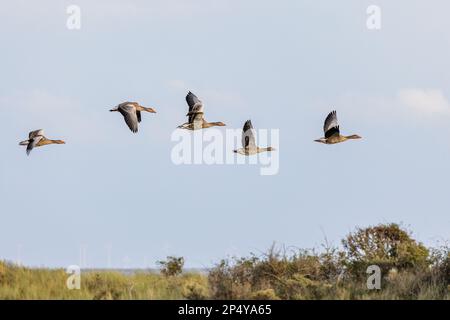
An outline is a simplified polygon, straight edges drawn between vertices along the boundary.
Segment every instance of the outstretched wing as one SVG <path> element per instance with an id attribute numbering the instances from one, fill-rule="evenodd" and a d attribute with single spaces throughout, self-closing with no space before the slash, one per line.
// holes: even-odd
<path id="1" fill-rule="evenodd" d="M 33 139 L 35 137 L 40 136 L 44 136 L 44 130 L 42 129 L 38 129 L 40 130 L 31 131 L 29 134 L 29 139 Z"/>
<path id="2" fill-rule="evenodd" d="M 188 122 L 191 123 L 195 120 L 194 119 L 195 115 L 199 113 L 203 113 L 203 104 L 202 102 L 196 95 L 189 91 L 186 97 L 186 101 L 189 107 L 189 111 L 188 111 L 187 115 L 189 119 Z"/>
<path id="3" fill-rule="evenodd" d="M 118 109 L 119 111 L 123 116 L 126 123 L 132 132 L 134 133 L 138 132 L 138 117 L 136 112 L 136 108 L 131 104 L 121 104 Z"/>
<path id="4" fill-rule="evenodd" d="M 29 140 L 26 151 L 26 152 L 28 156 L 31 152 L 44 137 L 41 135 L 37 135 L 35 136 Z"/>
<path id="5" fill-rule="evenodd" d="M 196 95 L 189 91 L 186 97 L 186 100 L 189 107 L 189 112 L 191 112 L 194 107 L 197 106 L 202 106 L 203 104 L 202 102 Z"/>
<path id="6" fill-rule="evenodd" d="M 243 129 L 242 142 L 243 147 L 251 149 L 256 148 L 255 135 L 254 137 L 252 122 L 251 124 L 251 120 L 247 120 L 244 125 Z"/>
<path id="7" fill-rule="evenodd" d="M 324 130 L 325 138 L 328 138 L 336 134 L 340 134 L 336 111 L 331 111 L 333 112 L 330 112 L 325 120 L 324 125 Z"/>

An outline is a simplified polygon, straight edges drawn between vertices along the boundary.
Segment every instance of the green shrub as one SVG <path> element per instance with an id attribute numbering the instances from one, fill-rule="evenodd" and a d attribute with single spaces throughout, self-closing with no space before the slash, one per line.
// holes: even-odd
<path id="1" fill-rule="evenodd" d="M 333 275 L 340 270 L 340 266 L 331 266 L 338 258 L 332 258 L 330 253 L 326 256 L 305 250 L 298 250 L 289 255 L 285 250 L 276 250 L 273 246 L 267 253 L 259 257 L 254 255 L 250 257 L 230 260 L 223 260 L 210 270 L 208 278 L 210 283 L 211 297 L 215 299 L 254 299 L 256 295 L 261 298 L 286 299 L 313 298 L 320 298 L 328 293 L 331 286 L 329 282 L 330 275 L 328 271 L 332 270 Z"/>
<path id="2" fill-rule="evenodd" d="M 394 267 L 400 271 L 408 269 L 426 268 L 429 264 L 429 254 L 428 250 L 425 246 L 413 239 L 408 231 L 402 230 L 398 224 L 381 224 L 373 227 L 363 228 L 359 228 L 354 232 L 349 234 L 342 242 L 346 257 L 346 265 L 351 275 L 359 277 L 366 277 L 365 271 L 369 265 L 375 265 L 379 266 L 385 275 Z"/>
<path id="3" fill-rule="evenodd" d="M 265 254 L 222 260 L 205 275 L 200 273 L 182 273 L 184 258 L 170 257 L 161 264 L 161 274 L 149 272 L 140 272 L 128 275 L 117 272 L 81 272 L 81 290 L 69 290 L 66 286 L 67 275 L 64 269 L 31 269 L 0 261 L 0 299 L 189 299 L 193 300 L 210 299 L 260 299 L 264 300 L 293 299 L 450 299 L 450 251 L 448 246 L 437 249 L 428 249 L 413 239 L 409 232 L 403 230 L 397 225 L 380 225 L 372 228 L 358 229 L 343 240 L 343 251 L 327 246 L 319 253 L 313 250 L 295 250 L 277 249 L 273 246 Z M 381 290 L 368 290 L 366 268 L 368 264 L 377 264 L 385 271 Z"/>
<path id="4" fill-rule="evenodd" d="M 168 256 L 166 260 L 164 261 L 158 261 L 157 264 L 159 264 L 161 273 L 165 276 L 176 276 L 182 273 L 183 268 L 184 264 L 184 258 L 182 257 Z"/>

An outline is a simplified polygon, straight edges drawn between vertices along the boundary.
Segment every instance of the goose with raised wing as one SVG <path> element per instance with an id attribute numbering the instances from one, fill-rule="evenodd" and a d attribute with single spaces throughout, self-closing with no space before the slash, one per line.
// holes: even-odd
<path id="1" fill-rule="evenodd" d="M 275 151 L 275 148 L 271 147 L 267 147 L 261 148 L 256 145 L 254 132 L 253 131 L 253 126 L 251 120 L 247 120 L 244 125 L 243 129 L 242 140 L 242 145 L 244 147 L 233 151 L 239 154 L 248 156 L 253 155 L 260 153 L 265 152 Z"/>
<path id="2" fill-rule="evenodd" d="M 340 130 L 336 111 L 331 111 L 328 115 L 325 120 L 323 129 L 325 136 L 321 138 L 314 141 L 326 144 L 334 144 L 343 142 L 352 139 L 361 139 L 360 135 L 353 134 L 355 135 L 345 136 L 340 134 Z"/>
<path id="3" fill-rule="evenodd" d="M 32 150 L 36 147 L 39 147 L 52 144 L 65 144 L 65 141 L 61 140 L 52 140 L 45 137 L 44 132 L 42 129 L 38 129 L 40 130 L 36 130 L 29 133 L 29 139 L 20 142 L 19 145 L 28 147 L 25 149 L 28 156 Z"/>
<path id="4" fill-rule="evenodd" d="M 126 102 L 122 103 L 118 105 L 113 109 L 109 110 L 112 112 L 120 112 L 124 118 L 125 121 L 130 130 L 134 133 L 138 133 L 138 124 L 142 121 L 141 112 L 157 113 L 153 108 L 145 107 L 136 102 Z"/>
<path id="5" fill-rule="evenodd" d="M 204 107 L 203 103 L 196 95 L 189 91 L 186 97 L 186 101 L 188 105 L 189 109 L 188 113 L 186 115 L 189 121 L 177 127 L 181 129 L 193 130 L 204 129 L 216 126 L 225 126 L 224 122 L 207 122 L 204 118 Z"/>

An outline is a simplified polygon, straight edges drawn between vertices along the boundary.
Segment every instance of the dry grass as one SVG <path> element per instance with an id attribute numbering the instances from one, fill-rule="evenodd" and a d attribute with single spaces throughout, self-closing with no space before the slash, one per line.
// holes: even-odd
<path id="1" fill-rule="evenodd" d="M 266 254 L 222 261 L 209 272 L 209 285 L 212 298 L 221 299 L 445 299 L 450 300 L 450 251 L 448 247 L 437 249 L 426 248 L 423 244 L 414 240 L 410 232 L 404 230 L 397 224 L 383 224 L 363 229 L 359 228 L 342 240 L 343 250 L 326 246 L 322 253 L 317 253 L 313 250 L 290 250 L 271 248 Z M 381 289 L 369 290 L 367 286 L 367 266 L 378 265 L 381 271 Z"/>
<path id="2" fill-rule="evenodd" d="M 258 299 L 262 300 L 291 299 L 450 299 L 450 251 L 448 247 L 437 249 L 428 248 L 413 239 L 410 233 L 401 229 L 398 225 L 390 224 L 356 230 L 343 239 L 343 250 L 327 246 L 320 254 L 309 250 L 289 251 L 273 247 L 265 254 L 222 261 L 209 271 L 208 275 L 192 273 L 180 273 L 184 259 L 172 257 L 166 263 L 162 263 L 162 274 L 144 272 L 127 275 L 116 272 L 91 272 L 81 273 L 81 290 L 69 290 L 66 286 L 67 275 L 64 270 L 34 269 L 20 267 L 0 261 L 0 299 L 198 299 Z M 366 284 L 367 278 L 366 267 L 377 263 L 382 271 L 381 290 L 369 290 Z M 168 262 L 177 264 L 174 272 L 167 272 Z"/>
<path id="3" fill-rule="evenodd" d="M 67 275 L 64 270 L 32 269 L 16 266 L 0 261 L 0 299 L 118 299 L 175 299 L 196 298 L 191 291 L 197 291 L 207 296 L 207 280 L 205 276 L 198 274 L 185 274 L 175 277 L 167 277 L 152 273 L 138 273 L 131 275 L 125 275 L 118 272 L 111 272 L 107 271 L 82 273 L 80 290 L 69 290 L 66 286 Z M 204 298 L 202 295 L 197 298 Z"/>

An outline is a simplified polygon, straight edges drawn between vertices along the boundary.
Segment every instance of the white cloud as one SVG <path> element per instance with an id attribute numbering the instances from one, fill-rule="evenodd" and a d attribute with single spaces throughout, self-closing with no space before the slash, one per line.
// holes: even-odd
<path id="1" fill-rule="evenodd" d="M 404 89 L 400 90 L 397 96 L 399 102 L 410 110 L 426 115 L 435 115 L 450 114 L 450 104 L 442 92 L 442 91 L 435 89 Z"/>
<path id="2" fill-rule="evenodd" d="M 341 121 L 342 127 L 358 128 L 358 126 L 386 126 L 427 127 L 431 126 L 443 128 L 448 127 L 448 123 L 450 116 L 450 103 L 443 91 L 438 88 L 430 89 L 418 88 L 414 89 L 402 88 L 390 95 L 374 95 L 351 92 L 335 97 L 317 101 L 311 104 L 310 108 L 314 109 L 314 113 L 317 118 L 321 120 L 328 112 L 334 109 L 338 110 L 338 117 Z"/>
<path id="3" fill-rule="evenodd" d="M 450 116 L 450 103 L 441 89 L 411 89 L 405 88 L 398 90 L 394 95 L 371 95 L 356 93 L 347 93 L 333 100 L 319 101 L 317 105 L 323 113 L 327 113 L 330 109 L 335 108 L 342 112 L 347 114 L 347 117 L 352 117 L 359 120 L 366 119 L 370 122 L 376 121 L 377 123 L 395 121 L 408 121 L 427 122 L 441 119 L 444 116 Z"/>

